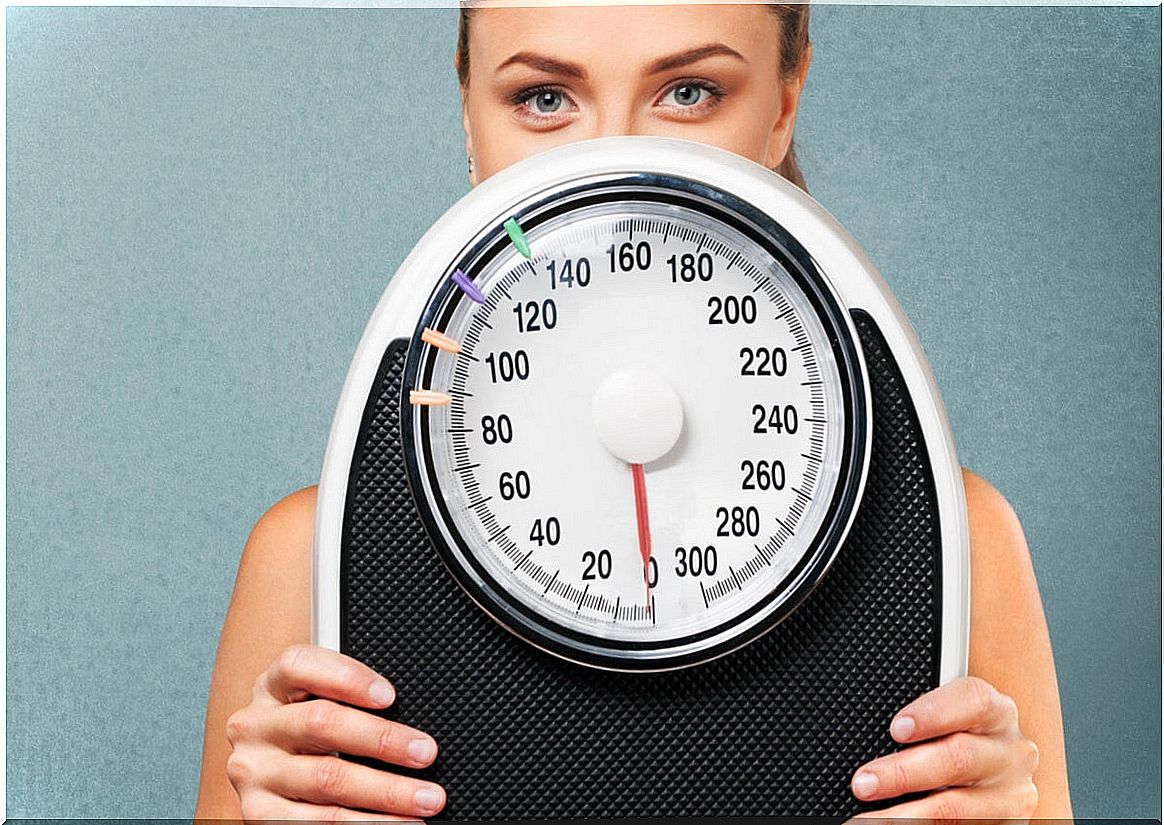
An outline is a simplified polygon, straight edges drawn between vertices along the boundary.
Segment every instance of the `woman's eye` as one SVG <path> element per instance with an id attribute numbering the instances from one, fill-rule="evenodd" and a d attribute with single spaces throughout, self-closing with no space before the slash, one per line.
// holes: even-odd
<path id="1" fill-rule="evenodd" d="M 707 84 L 691 82 L 684 82 L 673 87 L 663 99 L 664 104 L 673 97 L 673 105 L 686 108 L 692 107 L 703 103 L 712 98 L 722 97 L 722 93 L 717 89 Z"/>
<path id="2" fill-rule="evenodd" d="M 568 91 L 559 87 L 550 85 L 539 85 L 519 90 L 506 97 L 508 104 L 519 107 L 513 113 L 533 128 L 555 127 L 570 121 L 570 116 L 578 111 L 578 107 L 572 100 Z"/>
<path id="3" fill-rule="evenodd" d="M 565 96 L 562 91 L 551 89 L 533 89 L 521 94 L 518 102 L 522 103 L 532 115 L 552 115 L 564 110 L 565 104 Z"/>
<path id="4" fill-rule="evenodd" d="M 699 86 L 693 83 L 686 83 L 676 86 L 663 97 L 663 103 L 672 100 L 674 106 L 694 106 L 711 97 L 711 90 L 706 86 Z"/>

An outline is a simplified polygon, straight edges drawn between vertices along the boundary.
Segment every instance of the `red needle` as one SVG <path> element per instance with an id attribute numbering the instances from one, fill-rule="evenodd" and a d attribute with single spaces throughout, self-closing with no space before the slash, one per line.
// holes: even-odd
<path id="1" fill-rule="evenodd" d="M 646 585 L 647 607 L 650 610 L 649 561 L 651 554 L 651 543 L 644 471 L 641 463 L 631 463 L 631 467 L 633 479 L 639 547 L 642 559 L 644 574 L 644 581 Z"/>

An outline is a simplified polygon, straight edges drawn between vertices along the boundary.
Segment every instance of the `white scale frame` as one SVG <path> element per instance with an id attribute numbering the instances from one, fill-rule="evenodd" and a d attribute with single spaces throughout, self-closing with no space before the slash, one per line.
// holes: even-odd
<path id="1" fill-rule="evenodd" d="M 312 642 L 340 650 L 340 563 L 342 522 L 350 469 L 364 410 L 386 347 L 395 339 L 409 339 L 448 263 L 486 228 L 503 223 L 515 205 L 583 180 L 646 173 L 684 178 L 725 191 L 772 217 L 807 250 L 845 310 L 865 310 L 877 325 L 893 355 L 915 406 L 933 472 L 940 519 L 941 572 L 941 641 L 939 679 L 941 684 L 967 673 L 969 622 L 969 539 L 962 477 L 951 431 L 938 388 L 918 338 L 887 282 L 848 231 L 812 197 L 771 170 L 726 150 L 685 139 L 642 136 L 612 136 L 576 142 L 546 150 L 492 175 L 460 199 L 426 232 L 394 274 L 368 322 L 346 377 L 327 445 L 318 492 L 314 534 L 312 610 Z"/>

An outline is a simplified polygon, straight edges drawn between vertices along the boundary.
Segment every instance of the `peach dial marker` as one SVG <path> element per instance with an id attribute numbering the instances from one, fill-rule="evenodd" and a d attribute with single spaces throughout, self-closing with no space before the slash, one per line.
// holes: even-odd
<path id="1" fill-rule="evenodd" d="M 435 406 L 446 405 L 450 403 L 452 399 L 451 395 L 437 391 L 427 390 L 411 390 L 409 394 L 409 400 L 411 405 L 428 406 Z"/>
<path id="2" fill-rule="evenodd" d="M 461 346 L 459 342 L 433 329 L 426 327 L 423 331 L 420 337 L 422 341 L 442 350 L 455 354 L 461 353 Z"/>

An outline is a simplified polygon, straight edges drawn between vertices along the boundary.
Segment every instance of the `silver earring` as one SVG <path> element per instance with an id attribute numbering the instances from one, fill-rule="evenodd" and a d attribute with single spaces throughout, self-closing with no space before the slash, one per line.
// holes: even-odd
<path id="1" fill-rule="evenodd" d="M 468 172 L 471 176 L 474 171 L 474 159 L 471 153 L 467 155 L 468 168 Z"/>

